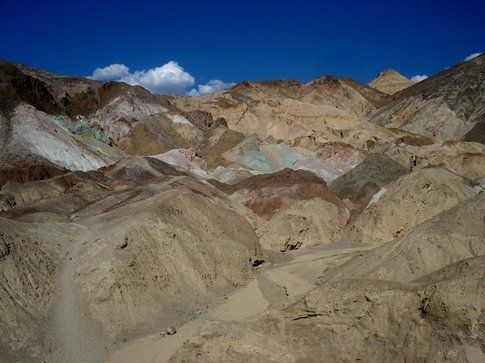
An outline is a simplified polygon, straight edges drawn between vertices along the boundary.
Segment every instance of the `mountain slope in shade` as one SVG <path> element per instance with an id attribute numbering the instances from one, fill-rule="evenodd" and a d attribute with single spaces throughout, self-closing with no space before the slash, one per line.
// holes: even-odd
<path id="1" fill-rule="evenodd" d="M 385 155 L 373 153 L 368 155 L 366 159 L 359 164 L 354 168 L 333 181 L 330 187 L 340 198 L 351 200 L 354 204 L 358 204 L 362 208 L 366 206 L 374 194 L 391 182 L 396 180 L 409 172 L 402 165 Z"/>
<path id="2" fill-rule="evenodd" d="M 370 121 L 379 125 L 395 128 L 399 128 L 438 140 L 463 139 L 478 142 L 485 142 L 483 138 L 483 127 L 485 111 L 485 55 L 481 55 L 469 61 L 460 63 L 406 89 L 394 95 L 395 101 L 377 111 Z"/>
<path id="3" fill-rule="evenodd" d="M 414 84 L 413 82 L 405 77 L 394 69 L 388 69 L 378 74 L 378 76 L 368 84 L 369 86 L 387 94 L 392 95 Z"/>

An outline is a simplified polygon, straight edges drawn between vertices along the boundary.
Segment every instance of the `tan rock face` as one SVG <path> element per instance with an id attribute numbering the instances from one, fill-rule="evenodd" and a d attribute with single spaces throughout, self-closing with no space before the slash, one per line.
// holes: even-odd
<path id="1" fill-rule="evenodd" d="M 467 199 L 475 195 L 472 185 L 469 181 L 444 169 L 438 168 L 427 168 L 402 177 L 376 194 L 375 198 L 371 199 L 370 204 L 349 228 L 349 233 L 353 239 L 367 243 L 381 243 L 390 241 L 409 229 L 421 223 Z"/>
<path id="2" fill-rule="evenodd" d="M 485 233 L 483 219 L 485 215 L 485 195 L 481 193 L 469 199 L 464 201 L 452 208 L 441 213 L 425 222 L 403 232 L 401 236 L 360 256 L 353 259 L 330 273 L 335 279 L 356 277 L 360 278 L 381 279 L 401 281 L 411 281 L 451 264 L 461 260 L 478 256 L 483 256 L 485 249 L 484 239 Z"/>
<path id="3" fill-rule="evenodd" d="M 445 141 L 422 146 L 400 143 L 388 144 L 378 148 L 383 153 L 390 157 L 411 171 L 415 171 L 427 166 L 439 166 L 447 169 L 457 174 L 475 181 L 479 181 L 485 179 L 485 145 L 481 143 L 461 141 Z"/>
<path id="4" fill-rule="evenodd" d="M 88 344 L 91 339 L 115 339 L 128 332 L 146 332 L 163 324 L 176 324 L 189 318 L 192 312 L 204 308 L 232 287 L 233 282 L 243 282 L 252 278 L 252 267 L 264 258 L 253 227 L 242 216 L 244 207 L 236 205 L 214 187 L 187 176 L 156 159 L 133 158 L 97 172 L 69 173 L 51 179 L 22 184 L 9 184 L 1 190 L 3 200 L 9 202 L 0 221 L 0 273 L 3 278 L 0 315 L 2 326 L 12 327 L 2 331 L 2 342 L 10 346 L 12 360 L 17 351 L 33 356 L 46 354 L 47 342 L 39 339 L 45 332 L 49 304 L 55 303 L 52 338 L 63 346 L 59 360 L 69 360 L 74 354 L 81 354 L 76 347 L 80 340 Z M 99 359 L 100 351 L 94 349 L 84 358 Z M 25 320 L 20 328 L 13 325 Z M 75 312 L 82 311 L 84 319 Z"/>
<path id="5" fill-rule="evenodd" d="M 432 358 L 437 361 L 453 358 L 468 361 L 484 358 L 483 347 L 484 339 L 478 328 L 483 322 L 484 292 L 484 195 L 480 194 L 468 200 L 405 233 L 400 238 L 355 257 L 341 266 L 323 272 L 323 284 L 282 308 L 273 309 L 257 317 L 238 323 L 221 323 L 209 325 L 183 345 L 173 357 L 172 361 L 187 359 L 194 356 L 211 361 L 261 360 L 294 362 L 303 360 L 318 361 L 324 356 L 333 361 L 343 361 L 378 355 L 388 360 L 403 359 L 416 360 Z M 377 339 L 366 339 L 370 335 Z"/>
<path id="6" fill-rule="evenodd" d="M 262 248 L 278 251 L 284 251 L 324 244 L 338 240 L 341 227 L 339 220 L 339 209 L 334 205 L 321 199 L 317 199 L 306 200 L 295 203 L 288 208 L 280 210 L 274 215 L 270 221 L 263 225 L 257 230 Z"/>
<path id="7" fill-rule="evenodd" d="M 392 95 L 400 91 L 409 87 L 415 83 L 405 77 L 394 69 L 388 69 L 378 74 L 378 76 L 368 84 L 369 86 L 387 94 Z"/>
<path id="8" fill-rule="evenodd" d="M 59 262 L 58 252 L 59 248 L 56 244 L 61 243 L 67 238 L 75 238 L 79 235 L 80 229 L 75 227 L 71 228 L 58 224 L 50 224 L 38 225 L 13 221 L 2 217 L 0 221 L 0 277 L 1 281 L 0 298 L 0 321 L 3 328 L 0 333 L 0 337 L 2 344 L 2 356 L 6 361 L 21 359 L 26 356 L 38 356 L 43 355 L 45 343 L 40 337 L 43 330 L 50 306 L 55 303 L 58 290 L 55 278 L 56 266 Z M 16 351 L 22 353 L 17 356 Z"/>
<path id="9" fill-rule="evenodd" d="M 173 317 L 178 309 L 187 310 L 187 314 L 203 307 L 202 302 L 214 297 L 217 291 L 230 286 L 229 281 L 247 281 L 252 275 L 250 260 L 262 259 L 257 238 L 251 226 L 236 213 L 192 192 L 171 190 L 138 202 L 134 202 L 86 221 L 92 233 L 87 243 L 87 247 L 79 257 L 80 263 L 77 271 L 81 276 L 76 280 L 82 287 L 94 318 L 102 323 L 105 330 L 110 336 L 116 336 L 124 331 L 148 324 L 156 328 L 155 321 L 171 324 L 177 323 Z M 175 308 L 169 305 L 183 298 L 188 305 L 178 303 Z"/>

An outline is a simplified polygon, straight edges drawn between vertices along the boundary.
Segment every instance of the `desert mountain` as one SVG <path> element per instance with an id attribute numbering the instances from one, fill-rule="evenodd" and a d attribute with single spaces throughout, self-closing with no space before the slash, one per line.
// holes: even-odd
<path id="1" fill-rule="evenodd" d="M 348 78 L 323 76 L 306 83 L 289 80 L 242 82 L 228 89 L 200 97 L 152 94 L 142 87 L 59 75 L 5 61 L 0 61 L 0 326 L 0 360 L 30 362 L 83 362 L 194 361 L 322 361 L 375 360 L 376 355 L 386 361 L 483 361 L 485 355 L 484 310 L 484 232 L 485 145 L 483 141 L 483 55 L 413 85 L 395 71 L 382 72 L 368 87 Z"/>
<path id="2" fill-rule="evenodd" d="M 295 81 L 243 82 L 227 90 L 203 97 L 187 97 L 176 100 L 175 105 L 183 110 L 203 110 L 209 112 L 215 117 L 223 117 L 227 122 L 229 127 L 246 135 L 254 134 L 262 140 L 270 137 L 292 143 L 298 143 L 309 137 L 318 141 L 341 141 L 365 148 L 368 141 L 373 142 L 376 136 L 387 140 L 396 138 L 394 132 L 367 122 L 371 114 L 390 101 L 390 97 L 376 90 L 348 79 L 325 76 L 305 84 Z"/>
<path id="3" fill-rule="evenodd" d="M 414 84 L 413 82 L 405 77 L 394 69 L 388 69 L 378 74 L 378 76 L 368 84 L 369 86 L 387 94 L 392 95 Z"/>
<path id="4" fill-rule="evenodd" d="M 485 54 L 468 61 L 460 63 L 406 89 L 395 95 L 396 100 L 381 109 L 372 117 L 371 122 L 388 127 L 399 128 L 439 140 L 465 140 L 483 143 L 484 114 Z"/>
<path id="5" fill-rule="evenodd" d="M 473 142 L 459 141 L 451 141 L 447 141 L 421 145 L 417 144 L 413 145 L 403 143 L 395 144 L 386 144 L 374 149 L 388 156 L 411 171 L 416 171 L 424 167 L 433 166 L 440 166 L 450 170 L 457 174 L 478 182 L 483 178 L 483 167 L 485 160 L 485 144 Z"/>
<path id="6" fill-rule="evenodd" d="M 225 126 L 225 120 L 213 120 L 210 114 L 203 112 L 194 112 L 184 113 L 172 105 L 166 96 L 154 95 L 140 87 L 135 87 L 120 83 L 104 83 L 78 78 L 58 76 L 23 66 L 17 66 L 3 61 L 0 65 L 0 98 L 1 123 L 0 134 L 0 159 L 4 170 L 20 167 L 27 168 L 33 165 L 53 164 L 63 168 L 74 170 L 92 170 L 112 164 L 128 155 L 145 155 L 158 154 L 177 148 L 202 146 L 212 129 Z"/>
<path id="7" fill-rule="evenodd" d="M 361 357 L 379 355 L 390 361 L 402 359 L 419 360 L 431 356 L 438 361 L 445 360 L 451 355 L 456 359 L 470 362 L 483 355 L 483 338 L 478 326 L 482 322 L 484 277 L 484 198 L 481 194 L 418 226 L 394 241 L 353 258 L 334 271 L 326 266 L 322 283 L 303 296 L 280 308 L 272 309 L 263 314 L 240 323 L 228 322 L 217 322 L 205 325 L 198 334 L 186 341 L 173 358 L 172 362 L 198 357 L 208 361 L 271 361 L 294 362 L 300 360 L 319 361 L 322 355 L 333 361 L 345 361 Z M 368 337 L 374 333 L 374 340 Z M 453 234 L 453 241 L 448 237 Z"/>
<path id="8" fill-rule="evenodd" d="M 272 219 L 257 229 L 257 233 L 260 237 L 260 243 L 262 247 L 268 250 L 284 251 L 314 246 L 323 243 L 330 243 L 338 240 L 342 226 L 339 221 L 339 209 L 334 205 L 319 198 L 299 201 L 290 206 L 277 211 Z"/>

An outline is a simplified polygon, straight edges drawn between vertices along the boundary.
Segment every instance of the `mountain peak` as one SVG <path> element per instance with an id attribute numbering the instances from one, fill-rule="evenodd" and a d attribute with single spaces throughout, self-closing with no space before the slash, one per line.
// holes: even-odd
<path id="1" fill-rule="evenodd" d="M 378 77 L 383 77 L 391 75 L 395 75 L 399 76 L 404 77 L 403 75 L 396 70 L 392 68 L 390 68 L 388 69 L 383 71 L 378 74 Z"/>
<path id="2" fill-rule="evenodd" d="M 376 78 L 367 85 L 374 88 L 380 91 L 391 95 L 408 87 L 414 83 L 405 77 L 397 71 L 391 68 L 380 72 Z"/>

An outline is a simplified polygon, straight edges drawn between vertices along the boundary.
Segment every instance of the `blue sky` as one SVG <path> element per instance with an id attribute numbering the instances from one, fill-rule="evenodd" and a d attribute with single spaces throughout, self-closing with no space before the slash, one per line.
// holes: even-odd
<path id="1" fill-rule="evenodd" d="M 91 1 L 50 1 L 0 0 L 0 58 L 36 66 L 56 73 L 78 75 L 91 75 L 96 68 L 102 68 L 112 64 L 122 64 L 128 66 L 130 77 L 139 79 L 147 74 L 133 75 L 138 70 L 147 70 L 174 61 L 193 79 L 193 85 L 183 86 L 187 90 L 215 79 L 225 82 L 287 78 L 307 81 L 323 74 L 351 77 L 361 82 L 368 82 L 381 70 L 392 67 L 409 77 L 418 74 L 430 75 L 458 62 L 470 54 L 485 51 L 485 1 L 303 1 L 186 1 L 182 0 L 162 1 Z M 191 80 L 185 76 L 186 84 Z"/>

